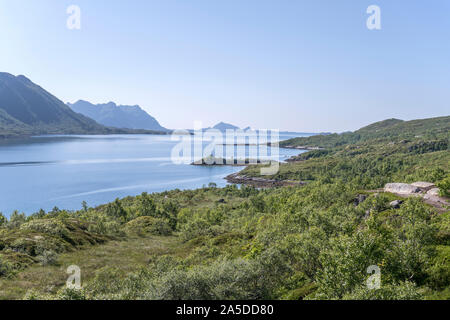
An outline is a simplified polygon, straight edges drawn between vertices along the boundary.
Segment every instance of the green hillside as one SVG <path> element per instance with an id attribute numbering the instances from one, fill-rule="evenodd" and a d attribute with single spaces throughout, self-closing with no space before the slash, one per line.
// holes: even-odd
<path id="1" fill-rule="evenodd" d="M 289 163 L 280 165 L 280 170 L 274 175 L 266 178 L 278 180 L 290 180 L 306 182 L 324 179 L 342 179 L 347 182 L 354 183 L 362 188 L 380 188 L 389 182 L 413 182 L 419 180 L 437 182 L 447 176 L 450 164 L 449 142 L 450 134 L 450 117 L 441 117 L 437 118 L 410 121 L 388 120 L 372 124 L 357 131 L 348 133 L 292 139 L 282 142 L 282 146 L 295 148 L 304 146 L 317 147 L 322 149 L 307 152 L 291 158 Z M 245 176 L 256 177 L 260 175 L 259 167 L 252 166 L 247 168 L 241 173 Z"/>
<path id="2" fill-rule="evenodd" d="M 408 121 L 393 119 L 386 120 L 369 125 L 354 132 L 346 132 L 341 134 L 321 135 L 303 138 L 296 138 L 284 141 L 280 143 L 280 147 L 310 147 L 331 148 L 349 144 L 353 144 L 362 143 L 366 141 L 378 139 L 388 141 L 398 141 L 404 139 L 415 139 L 419 138 L 426 139 L 432 139 L 447 138 L 450 131 L 450 116 L 442 117 Z"/>

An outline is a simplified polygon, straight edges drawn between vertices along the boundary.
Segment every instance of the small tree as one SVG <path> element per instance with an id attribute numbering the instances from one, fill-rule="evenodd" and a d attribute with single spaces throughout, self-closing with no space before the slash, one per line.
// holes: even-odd
<path id="1" fill-rule="evenodd" d="M 4 214 L 0 212 L 0 227 L 1 227 L 5 225 L 6 225 L 7 221 L 7 218 L 3 215 Z"/>
<path id="2" fill-rule="evenodd" d="M 121 203 L 119 199 L 118 198 L 113 202 L 108 204 L 106 208 L 106 212 L 107 216 L 117 219 L 119 219 L 123 221 L 121 222 L 125 222 L 127 218 L 127 213 L 125 209 L 123 208 Z"/>
<path id="3" fill-rule="evenodd" d="M 19 213 L 16 209 L 11 215 L 8 223 L 8 227 L 12 228 L 12 229 L 20 227 L 20 225 L 21 225 L 26 222 L 26 217 L 24 213 Z"/>
<path id="4" fill-rule="evenodd" d="M 156 217 L 156 205 L 154 200 L 145 192 L 141 194 L 139 201 L 139 210 L 138 215 L 141 216 L 151 216 Z"/>
<path id="5" fill-rule="evenodd" d="M 437 184 L 440 190 L 440 195 L 443 196 L 450 197 L 450 176 L 447 177 L 438 183 Z"/>
<path id="6" fill-rule="evenodd" d="M 87 212 L 89 209 L 88 205 L 86 201 L 82 201 L 82 210 L 85 212 Z"/>

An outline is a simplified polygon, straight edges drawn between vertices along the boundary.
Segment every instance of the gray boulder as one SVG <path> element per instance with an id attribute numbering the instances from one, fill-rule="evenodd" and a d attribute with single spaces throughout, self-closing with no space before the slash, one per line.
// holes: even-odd
<path id="1" fill-rule="evenodd" d="M 439 196 L 439 190 L 440 192 L 439 188 L 434 188 L 430 189 L 427 193 L 427 195 L 432 196 Z"/>
<path id="2" fill-rule="evenodd" d="M 435 188 L 435 184 L 428 182 L 415 182 L 411 184 L 411 186 L 420 188 L 421 189 L 424 191 L 427 191 L 433 188 Z"/>
<path id="3" fill-rule="evenodd" d="M 363 202 L 367 199 L 367 196 L 362 194 L 359 194 L 354 200 L 354 205 L 357 206 Z"/>
<path id="4" fill-rule="evenodd" d="M 409 195 L 418 193 L 422 190 L 418 187 L 416 187 L 409 184 L 401 183 L 389 183 L 385 185 L 384 191 L 387 192 L 399 194 Z"/>
<path id="5" fill-rule="evenodd" d="M 390 206 L 395 209 L 399 209 L 401 204 L 404 202 L 400 200 L 396 200 L 391 202 L 390 201 Z"/>

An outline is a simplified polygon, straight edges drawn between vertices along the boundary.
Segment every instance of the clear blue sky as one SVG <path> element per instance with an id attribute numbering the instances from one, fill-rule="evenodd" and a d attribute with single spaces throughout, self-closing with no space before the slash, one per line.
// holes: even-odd
<path id="1" fill-rule="evenodd" d="M 67 103 L 82 99 L 97 103 L 112 101 L 122 104 L 139 104 L 168 128 L 191 128 L 195 120 L 200 120 L 207 126 L 223 121 L 242 126 L 300 131 L 343 131 L 356 129 L 372 122 L 394 117 L 404 119 L 423 118 L 450 114 L 450 0 L 415 1 L 399 0 L 344 0 L 340 1 L 300 0 L 161 0 L 157 1 L 141 0 L 118 1 L 106 0 L 0 0 L 0 71 L 25 75 Z M 381 7 L 382 31 L 371 31 L 366 28 L 366 9 L 371 3 Z M 81 8 L 81 31 L 66 29 L 67 7 L 73 3 Z"/>

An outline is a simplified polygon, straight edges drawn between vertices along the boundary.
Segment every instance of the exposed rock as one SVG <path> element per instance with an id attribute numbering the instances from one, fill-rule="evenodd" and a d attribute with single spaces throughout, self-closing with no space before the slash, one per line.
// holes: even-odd
<path id="1" fill-rule="evenodd" d="M 367 196 L 362 194 L 359 194 L 354 200 L 354 205 L 357 206 L 363 202 L 367 199 Z"/>
<path id="2" fill-rule="evenodd" d="M 427 195 L 432 196 L 439 196 L 439 190 L 440 192 L 439 188 L 434 188 L 430 189 L 427 193 Z"/>
<path id="3" fill-rule="evenodd" d="M 429 202 L 441 205 L 442 206 L 450 206 L 450 202 L 448 202 L 445 198 L 434 195 L 433 195 L 428 194 L 428 193 L 423 196 L 423 199 Z"/>
<path id="4" fill-rule="evenodd" d="M 428 182 L 414 182 L 416 183 L 412 183 L 411 186 L 419 188 L 423 190 L 423 191 L 427 191 L 433 188 L 435 188 L 435 184 Z"/>
<path id="5" fill-rule="evenodd" d="M 299 146 L 287 145 L 282 147 L 286 149 L 291 149 L 306 150 L 310 151 L 317 150 L 324 150 L 324 148 L 319 147 L 303 146 Z"/>
<path id="6" fill-rule="evenodd" d="M 391 202 L 390 201 L 390 206 L 395 209 L 399 209 L 401 204 L 404 202 L 400 200 L 396 200 Z"/>
<path id="7" fill-rule="evenodd" d="M 404 195 L 420 193 L 421 189 L 420 188 L 413 186 L 409 184 L 401 183 L 389 183 L 385 185 L 384 191 L 387 192 L 399 194 L 406 194 Z"/>

